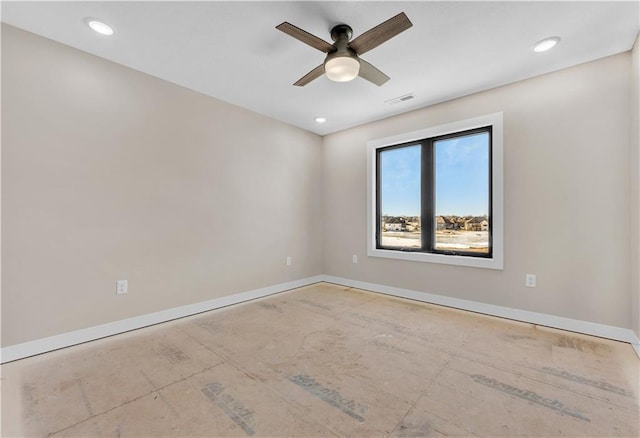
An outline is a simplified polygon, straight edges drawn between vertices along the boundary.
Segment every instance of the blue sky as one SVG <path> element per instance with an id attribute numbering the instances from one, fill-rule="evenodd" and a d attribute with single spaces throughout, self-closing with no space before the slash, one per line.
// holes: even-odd
<path id="1" fill-rule="evenodd" d="M 481 133 L 473 135 L 444 140 L 435 143 L 436 177 L 436 215 L 473 215 L 478 216 L 488 214 L 488 133 Z M 406 216 L 416 216 L 420 214 L 420 162 L 421 150 L 419 145 L 383 151 L 381 155 L 382 198 L 381 203 L 383 215 Z"/>

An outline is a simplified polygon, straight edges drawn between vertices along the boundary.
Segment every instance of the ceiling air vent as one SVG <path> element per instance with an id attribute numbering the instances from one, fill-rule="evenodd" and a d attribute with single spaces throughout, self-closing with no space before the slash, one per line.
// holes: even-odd
<path id="1" fill-rule="evenodd" d="M 415 95 L 412 93 L 408 93 L 410 94 L 403 95 L 387 101 L 384 102 L 387 104 L 392 105 L 404 102 L 411 100 L 415 98 Z"/>

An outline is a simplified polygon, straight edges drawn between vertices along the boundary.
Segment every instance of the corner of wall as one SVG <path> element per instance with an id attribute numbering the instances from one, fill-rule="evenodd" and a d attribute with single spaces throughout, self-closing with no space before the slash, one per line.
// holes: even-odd
<path id="1" fill-rule="evenodd" d="M 630 93 L 630 193 L 631 202 L 630 209 L 631 241 L 630 256 L 632 278 L 630 283 L 632 296 L 631 311 L 632 328 L 638 338 L 640 338 L 640 32 L 632 49 L 632 57 Z"/>

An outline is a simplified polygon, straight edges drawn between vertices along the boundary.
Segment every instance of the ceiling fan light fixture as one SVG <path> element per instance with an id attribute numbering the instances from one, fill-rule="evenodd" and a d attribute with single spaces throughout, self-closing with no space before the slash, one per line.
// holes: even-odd
<path id="1" fill-rule="evenodd" d="M 331 80 L 337 82 L 345 82 L 353 80 L 358 76 L 360 68 L 360 62 L 356 58 L 349 56 L 335 56 L 325 62 L 325 72 L 327 77 Z"/>
<path id="2" fill-rule="evenodd" d="M 391 78 L 382 72 L 359 56 L 375 48 L 409 28 L 413 25 L 404 12 L 402 12 L 372 28 L 352 40 L 353 30 L 348 24 L 338 24 L 331 29 L 330 36 L 335 43 L 331 44 L 316 36 L 286 21 L 275 27 L 280 31 L 322 52 L 327 54 L 324 62 L 316 67 L 292 85 L 297 86 L 304 86 L 323 75 L 336 82 L 349 82 L 358 76 L 380 87 Z"/>

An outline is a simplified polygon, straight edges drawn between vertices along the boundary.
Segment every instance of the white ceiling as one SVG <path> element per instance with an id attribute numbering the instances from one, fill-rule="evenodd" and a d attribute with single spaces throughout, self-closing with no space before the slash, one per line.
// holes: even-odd
<path id="1" fill-rule="evenodd" d="M 1 2 L 1 18 L 4 22 L 180 85 L 322 135 L 603 57 L 630 50 L 640 27 L 640 5 L 637 1 L 537 2 L 530 1 L 490 2 L 424 1 L 346 2 L 204 2 Z M 362 56 L 392 78 L 380 88 L 360 78 L 348 83 L 334 83 L 323 76 L 304 87 L 293 87 L 293 83 L 324 60 L 324 54 L 274 29 L 277 24 L 287 21 L 329 42 L 329 31 L 335 24 L 346 23 L 354 29 L 354 37 L 403 10 L 415 26 Z M 99 17 L 116 28 L 115 37 L 104 37 L 94 33 L 82 21 L 87 17 Z M 548 36 L 561 36 L 562 43 L 550 52 L 533 53 L 532 44 Z M 392 105 L 384 102 L 409 93 L 415 94 L 415 99 Z M 327 122 L 321 125 L 314 122 L 315 116 L 326 116 Z"/>

